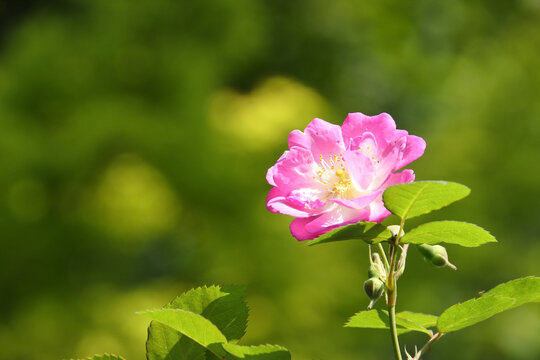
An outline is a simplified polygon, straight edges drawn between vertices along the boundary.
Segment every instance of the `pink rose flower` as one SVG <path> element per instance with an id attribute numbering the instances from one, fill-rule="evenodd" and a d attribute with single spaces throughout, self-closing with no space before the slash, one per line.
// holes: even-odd
<path id="1" fill-rule="evenodd" d="M 300 240 L 313 239 L 333 229 L 360 221 L 382 222 L 390 213 L 384 206 L 381 193 L 389 186 L 414 181 L 414 172 L 410 170 L 397 171 L 423 155 L 426 144 L 423 139 L 396 128 L 395 122 L 389 114 L 384 113 L 374 116 L 367 116 L 361 113 L 349 113 L 341 127 L 317 118 L 313 119 L 303 132 L 299 130 L 292 131 L 288 138 L 289 148 L 267 172 L 267 182 L 273 186 L 267 197 L 266 204 L 269 211 L 294 216 L 290 229 L 294 237 Z"/>

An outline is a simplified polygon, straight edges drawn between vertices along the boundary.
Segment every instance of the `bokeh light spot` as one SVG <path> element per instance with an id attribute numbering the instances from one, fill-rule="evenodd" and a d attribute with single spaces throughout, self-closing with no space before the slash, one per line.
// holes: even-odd
<path id="1" fill-rule="evenodd" d="M 136 155 L 132 154 L 124 154 L 117 157 L 104 172 L 91 196 L 90 212 L 103 227 L 108 232 L 113 236 L 120 238 L 135 239 L 148 239 L 173 230 L 177 224 L 179 218 L 180 206 L 178 196 L 162 174 Z"/>
<path id="2" fill-rule="evenodd" d="M 271 77 L 263 82 L 248 94 L 240 94 L 232 90 L 223 90 L 214 95 L 210 109 L 210 121 L 212 126 L 220 132 L 239 141 L 241 146 L 250 150 L 261 150 L 283 140 L 283 136 L 295 128 L 304 128 L 309 121 L 315 117 L 325 116 L 328 112 L 328 106 L 324 98 L 312 89 L 293 80 L 283 77 Z"/>

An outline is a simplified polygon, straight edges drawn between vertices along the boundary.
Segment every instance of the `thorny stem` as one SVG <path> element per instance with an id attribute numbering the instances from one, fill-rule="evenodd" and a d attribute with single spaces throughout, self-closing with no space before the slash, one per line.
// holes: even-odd
<path id="1" fill-rule="evenodd" d="M 394 274 L 398 252 L 398 247 L 405 220 L 401 219 L 400 228 L 395 238 L 391 239 L 389 253 L 390 259 L 390 263 L 387 282 L 387 303 L 389 315 L 391 337 L 395 355 L 397 360 L 402 360 L 401 352 L 397 333 L 395 309 L 397 294 L 397 282 Z"/>
<path id="2" fill-rule="evenodd" d="M 390 323 L 390 327 L 393 346 L 395 355 L 397 360 L 402 360 L 402 357 L 400 349 L 398 337 L 397 333 L 395 313 L 395 306 L 389 306 Z"/>
<path id="3" fill-rule="evenodd" d="M 420 350 L 420 351 L 415 354 L 414 360 L 419 360 L 424 353 L 428 350 L 430 345 L 444 335 L 444 334 L 437 332 L 432 336 Z"/>
<path id="4" fill-rule="evenodd" d="M 390 256 L 391 260 L 387 283 L 387 302 L 390 321 L 390 328 L 392 341 L 395 355 L 397 360 L 402 360 L 402 359 L 397 332 L 396 323 L 395 308 L 397 293 L 397 287 L 396 281 L 394 276 L 394 272 L 395 264 L 397 256 L 397 245 L 391 243 L 390 248 Z"/>
<path id="5" fill-rule="evenodd" d="M 388 270 L 388 276 L 386 284 L 387 288 L 387 304 L 389 317 L 391 337 L 396 360 L 402 360 L 402 356 L 399 343 L 397 331 L 395 308 L 397 295 L 397 278 L 401 275 L 396 272 L 396 262 L 398 255 L 399 244 L 403 231 L 405 220 L 405 218 L 402 218 L 400 223 L 399 230 L 396 236 L 390 240 L 389 254 L 390 264 L 388 263 L 388 259 L 385 254 L 384 249 L 380 243 L 377 244 L 382 255 L 384 263 Z M 428 350 L 431 343 L 443 336 L 443 333 L 435 333 L 415 355 L 414 360 L 420 360 L 421 356 Z M 406 244 L 402 249 L 403 257 L 407 256 L 406 255 L 408 244 Z"/>

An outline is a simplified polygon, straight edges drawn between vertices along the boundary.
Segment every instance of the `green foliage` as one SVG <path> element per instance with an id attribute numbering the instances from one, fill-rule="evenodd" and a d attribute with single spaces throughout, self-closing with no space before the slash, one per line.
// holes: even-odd
<path id="1" fill-rule="evenodd" d="M 162 309 L 145 311 L 138 314 L 149 317 L 153 320 L 149 327 L 147 346 L 147 359 L 202 360 L 209 360 L 215 358 L 231 360 L 238 359 L 269 360 L 285 360 L 290 359 L 290 353 L 284 348 L 276 345 L 242 346 L 234 344 L 244 335 L 247 325 L 248 309 L 243 297 L 244 287 L 238 286 L 205 286 L 191 290 L 174 299 Z"/>
<path id="2" fill-rule="evenodd" d="M 206 349 L 198 343 L 174 329 L 166 325 L 156 321 L 152 321 L 148 328 L 148 338 L 146 344 L 146 352 L 148 360 L 160 360 L 171 359 L 186 360 L 190 359 L 197 360 L 206 360 Z"/>
<path id="3" fill-rule="evenodd" d="M 462 329 L 487 319 L 503 311 L 511 309 L 529 302 L 540 302 L 540 277 L 527 277 L 514 280 L 500 285 L 485 293 L 478 298 L 469 300 L 452 306 L 444 311 L 439 318 L 437 322 L 437 327 L 440 332 L 444 333 Z"/>
<path id="4" fill-rule="evenodd" d="M 463 185 L 454 182 L 438 181 L 420 181 L 416 182 L 391 186 L 383 194 L 383 200 L 386 208 L 396 215 L 403 219 L 419 216 L 441 208 L 465 197 L 470 193 L 470 189 Z"/>
<path id="5" fill-rule="evenodd" d="M 491 242 L 496 242 L 496 239 L 488 232 L 482 228 L 476 225 L 464 222 L 454 221 L 437 221 L 427 223 L 419 226 L 409 231 L 401 238 L 400 242 L 404 243 L 419 244 L 425 244 L 434 245 L 442 242 L 460 245 L 466 247 L 474 247 Z"/>
<path id="6" fill-rule="evenodd" d="M 106 354 L 100 355 L 95 355 L 91 357 L 88 357 L 80 360 L 125 360 L 123 357 L 112 354 L 104 353 Z"/>
<path id="7" fill-rule="evenodd" d="M 325 234 L 318 238 L 309 242 L 309 246 L 330 242 L 346 240 L 362 240 L 369 244 L 374 244 L 385 241 L 391 238 L 392 236 L 391 232 L 384 226 L 378 223 L 370 222 L 360 222 L 355 224 L 349 225 L 335 230 Z"/>
<path id="8" fill-rule="evenodd" d="M 540 277 L 532 276 L 517 279 L 498 285 L 484 294 L 483 296 L 496 295 L 510 297 L 516 300 L 512 307 L 513 308 L 531 302 L 540 302 Z"/>
<path id="9" fill-rule="evenodd" d="M 435 326 L 437 317 L 432 315 L 408 312 L 409 311 L 396 314 L 396 322 L 398 334 L 402 334 L 412 331 L 422 332 L 431 336 L 432 332 L 427 328 Z M 373 310 L 361 311 L 352 316 L 344 326 L 347 327 L 381 329 L 389 329 L 389 316 L 387 310 L 375 309 Z"/>
<path id="10" fill-rule="evenodd" d="M 229 341 L 237 341 L 244 335 L 247 325 L 248 309 L 243 297 L 245 288 L 241 286 L 203 286 L 189 291 L 176 298 L 163 308 L 168 309 L 180 309 L 201 315 L 213 323 Z M 153 321 L 149 327 L 147 345 L 148 360 L 161 360 L 169 358 L 190 360 L 195 359 L 205 359 L 206 349 L 196 342 L 184 336 L 178 331 L 161 323 Z"/>
<path id="11" fill-rule="evenodd" d="M 191 312 L 179 309 L 164 309 L 141 312 L 139 313 L 163 324 L 167 325 L 193 340 L 204 347 L 214 352 L 218 352 L 219 350 L 218 344 L 227 342 L 226 338 L 214 324 L 202 316 Z"/>
<path id="12" fill-rule="evenodd" d="M 291 356 L 287 349 L 277 345 L 243 346 L 229 343 L 227 344 L 223 344 L 223 348 L 228 354 L 224 355 L 227 360 L 245 359 L 248 360 L 290 360 Z"/>
<path id="13" fill-rule="evenodd" d="M 176 298 L 164 307 L 170 309 L 181 309 L 200 314 L 214 323 L 227 338 L 230 341 L 239 340 L 245 333 L 247 325 L 248 313 L 248 308 L 243 297 L 246 288 L 242 286 L 214 286 L 209 287 L 205 286 L 190 290 L 184 294 Z"/>
<path id="14" fill-rule="evenodd" d="M 459 330 L 487 319 L 509 308 L 514 304 L 515 300 L 509 297 L 501 296 L 483 296 L 477 299 L 473 299 L 453 306 L 446 310 L 441 316 L 437 324 L 437 327 L 440 332 L 449 332 Z"/>

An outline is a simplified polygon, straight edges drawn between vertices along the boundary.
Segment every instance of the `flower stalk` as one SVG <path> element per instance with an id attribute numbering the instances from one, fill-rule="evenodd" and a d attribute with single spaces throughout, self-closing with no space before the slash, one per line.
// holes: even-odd
<path id="1" fill-rule="evenodd" d="M 391 267 L 390 266 L 386 256 L 385 251 L 381 243 L 378 243 L 378 248 L 383 260 L 387 270 Z"/>
<path id="2" fill-rule="evenodd" d="M 391 337 L 395 355 L 397 360 L 402 360 L 402 357 L 397 333 L 396 320 L 395 309 L 397 294 L 397 283 L 394 275 L 394 271 L 397 255 L 397 240 L 396 243 L 390 245 L 390 267 L 388 275 L 387 284 L 387 303 L 389 315 L 390 323 L 390 327 Z"/>
<path id="3" fill-rule="evenodd" d="M 397 331 L 395 309 L 397 297 L 397 279 L 402 273 L 404 269 L 404 264 L 406 259 L 407 247 L 402 249 L 402 253 L 398 263 L 398 268 L 396 273 L 396 263 L 398 258 L 399 240 L 403 235 L 404 219 L 402 219 L 398 231 L 394 228 L 390 229 L 394 235 L 390 243 L 389 255 L 390 263 L 388 271 L 387 286 L 387 302 L 390 324 L 390 329 L 392 342 L 396 359 L 398 360 L 402 360 L 402 358 Z"/>

